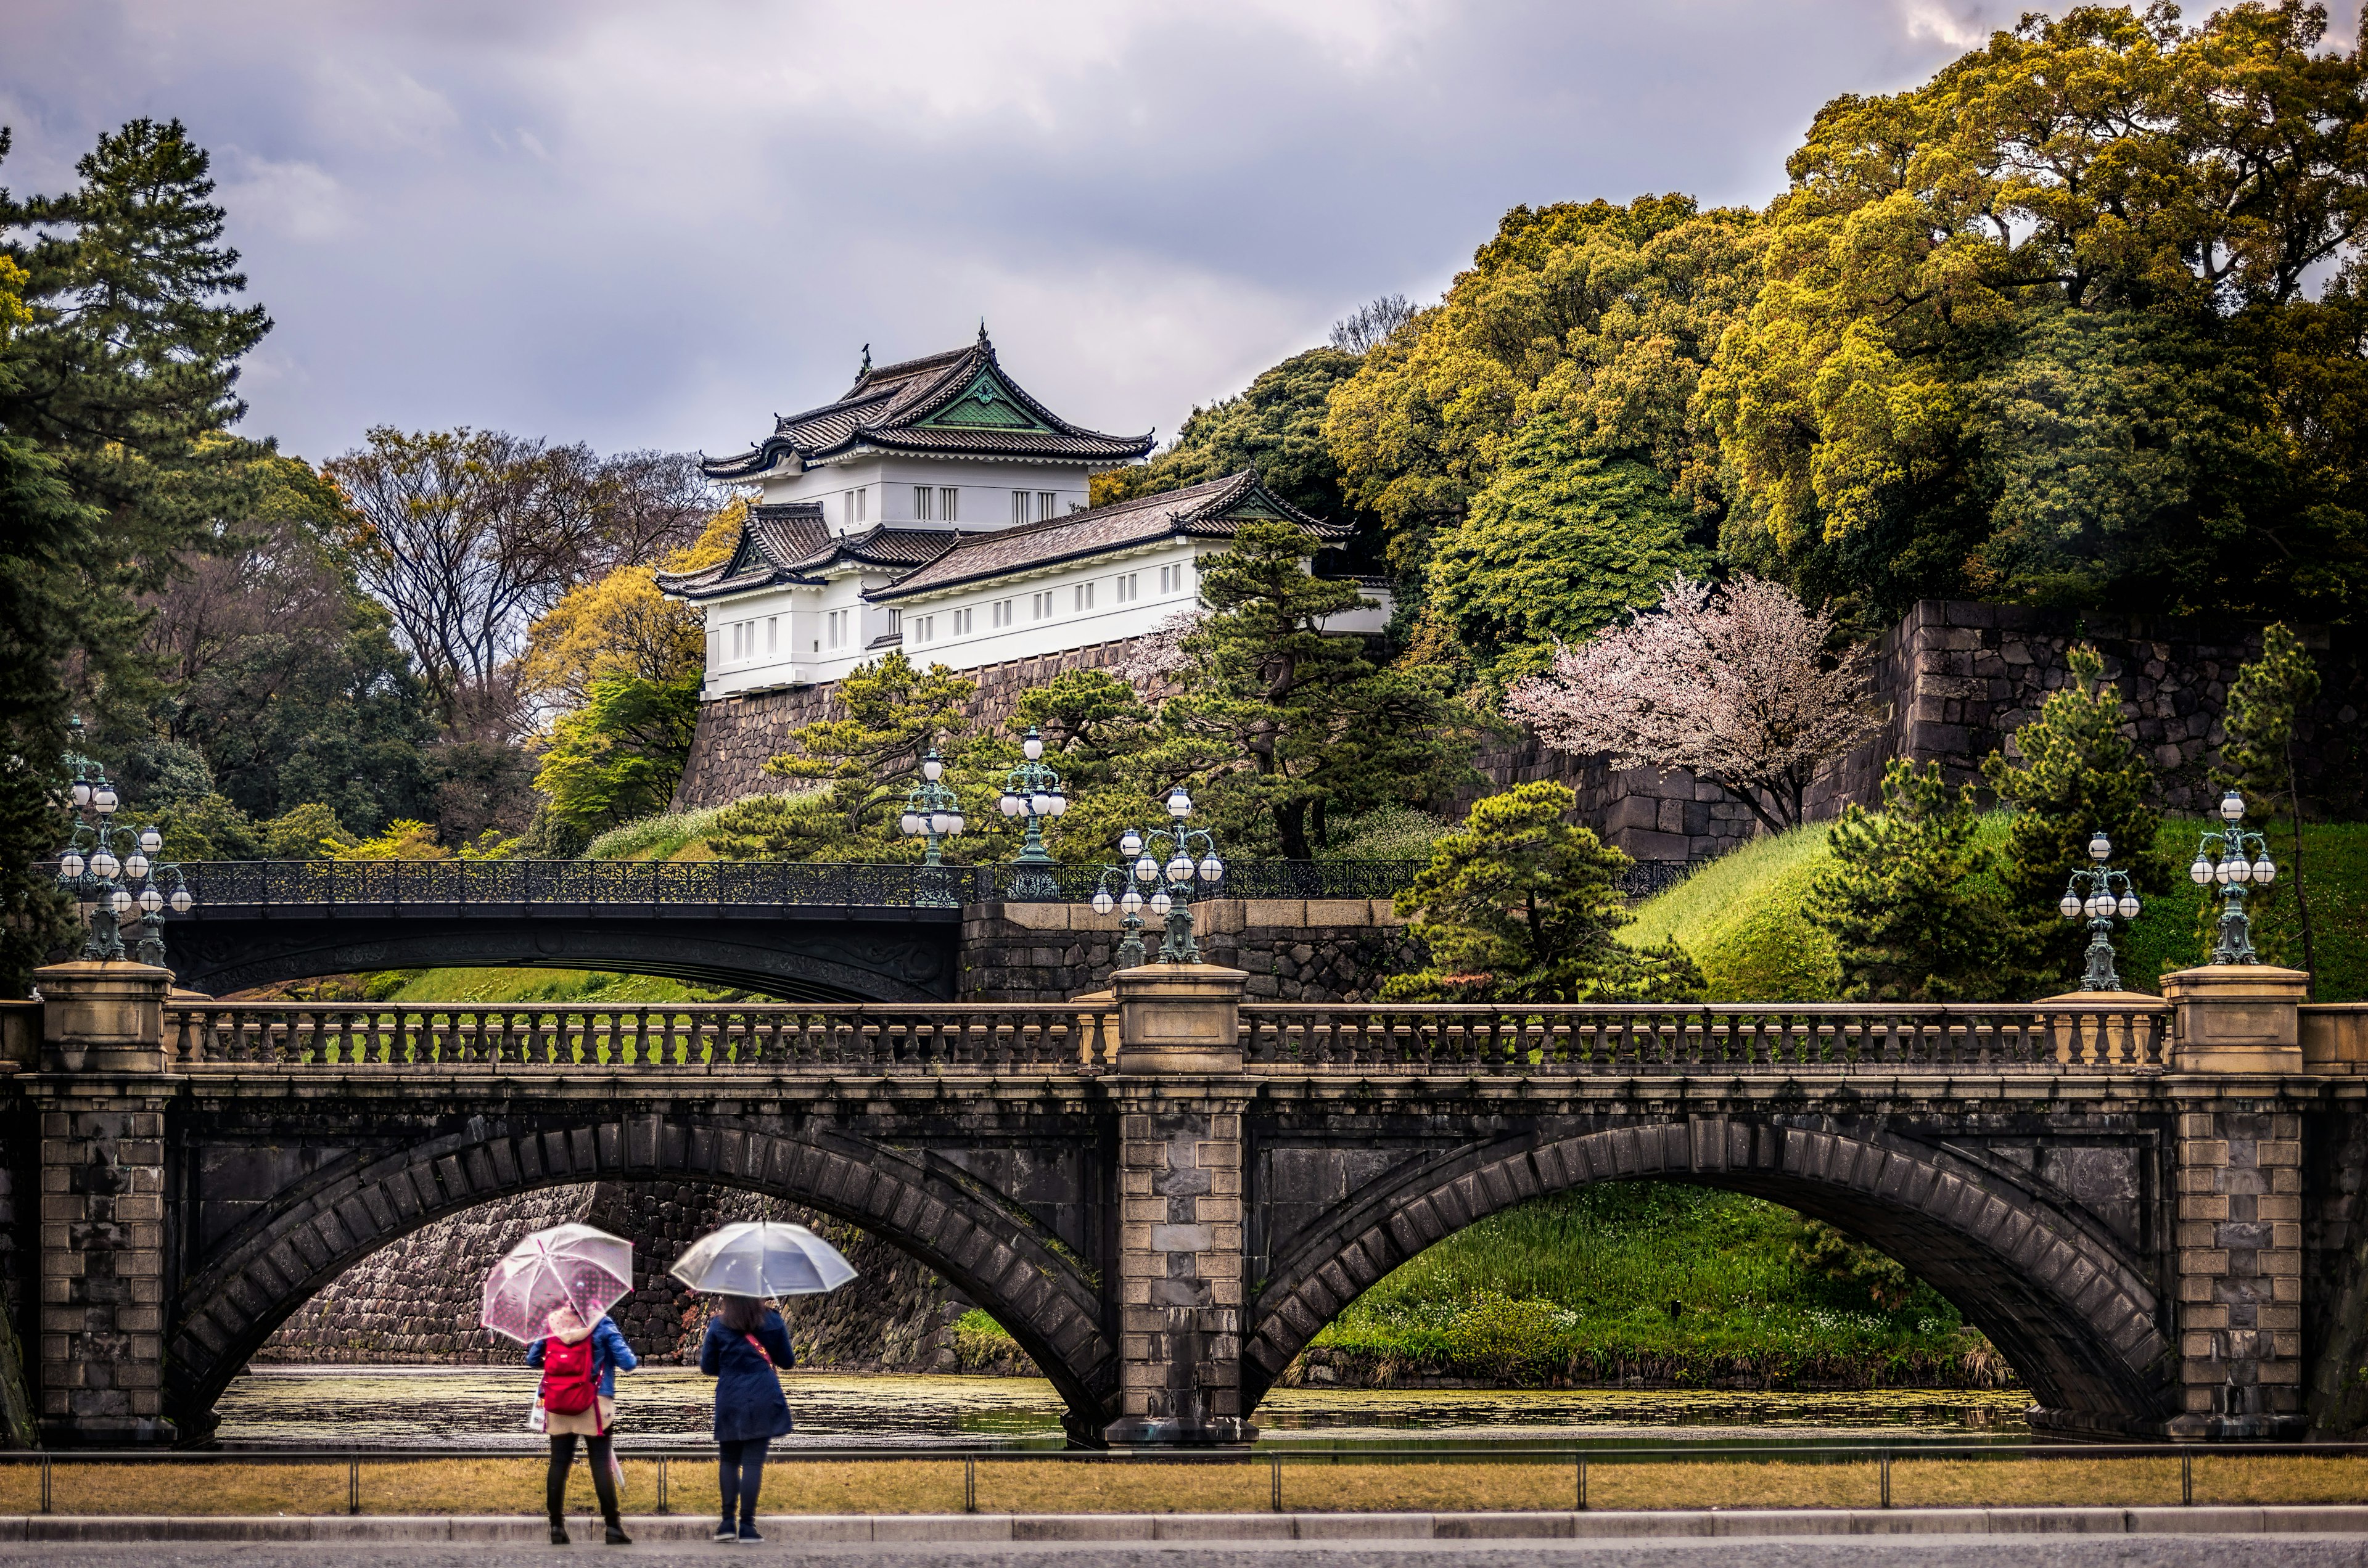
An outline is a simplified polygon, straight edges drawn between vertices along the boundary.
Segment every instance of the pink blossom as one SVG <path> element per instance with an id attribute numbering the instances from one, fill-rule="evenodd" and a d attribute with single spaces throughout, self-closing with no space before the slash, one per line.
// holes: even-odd
<path id="1" fill-rule="evenodd" d="M 1871 677 L 1861 650 L 1831 661 L 1825 651 L 1833 626 L 1827 614 L 1809 611 L 1782 585 L 1743 574 L 1722 589 L 1679 574 L 1664 586 L 1659 608 L 1577 645 L 1560 646 L 1549 671 L 1520 681 L 1507 697 L 1507 714 L 1531 725 L 1551 746 L 1576 755 L 1606 755 L 1615 767 L 1683 767 L 1718 785 L 1745 804 L 1773 831 L 1799 824 L 1805 790 L 1820 766 L 1847 753 L 1878 727 L 1867 703 Z"/>

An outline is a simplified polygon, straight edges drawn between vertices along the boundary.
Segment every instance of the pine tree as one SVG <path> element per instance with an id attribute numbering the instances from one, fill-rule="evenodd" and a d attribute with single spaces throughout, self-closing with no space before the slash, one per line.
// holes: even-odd
<path id="1" fill-rule="evenodd" d="M 2005 923 L 1992 890 L 1977 881 L 1991 858 L 1976 846 L 1979 817 L 1972 785 L 1948 790 L 1937 761 L 1920 773 L 1909 761 L 1895 760 L 1885 768 L 1880 813 L 1850 806 L 1833 828 L 1829 842 L 1836 864 L 1812 885 L 1810 917 L 1835 937 L 1844 980 L 1844 1000 L 1915 1002 L 1995 999 L 2005 946 Z"/>
<path id="2" fill-rule="evenodd" d="M 2274 623 L 2264 629 L 2261 658 L 2242 666 L 2229 688 L 2224 722 L 2223 781 L 2259 802 L 2282 802 L 2289 815 L 2292 835 L 2287 878 L 2295 900 L 2305 971 L 2317 973 L 2316 949 L 2304 875 L 2302 826 L 2303 806 L 2294 758 L 2295 734 L 2301 716 L 2319 692 L 2319 675 L 2300 639 L 2285 624 Z"/>
<path id="3" fill-rule="evenodd" d="M 138 645 L 142 620 L 133 596 L 161 586 L 179 553 L 215 543 L 222 519 L 246 515 L 263 445 L 223 435 L 245 412 L 233 394 L 237 361 L 269 328 L 262 310 L 226 302 L 245 286 L 222 235 L 206 157 L 178 126 L 141 119 L 108 135 L 76 165 L 81 184 L 68 195 L 20 199 L 0 189 L 0 993 L 22 995 L 31 967 L 64 936 L 61 903 L 32 864 L 57 846 L 65 824 L 49 801 L 65 736 L 69 668 L 106 710 L 132 712 L 156 685 Z"/>
<path id="4" fill-rule="evenodd" d="M 2152 771 L 2134 742 L 2123 733 L 2119 688 L 2103 679 L 2103 659 L 2093 646 L 2079 643 L 2066 656 L 2074 684 L 2048 696 L 2038 717 L 2013 733 L 2019 765 L 1995 751 L 1983 764 L 1984 777 L 2003 800 L 2018 808 L 1998 872 L 2010 900 L 2007 918 L 2020 932 L 2035 983 L 2061 982 L 2077 971 L 2086 933 L 2075 923 L 2063 922 L 2055 908 L 2073 869 L 2092 865 L 2086 846 L 2100 829 L 2112 845 L 2112 866 L 2129 872 L 2144 894 L 2160 894 L 2172 886 L 2171 868 L 2156 846 L 2159 819 L 2145 801 L 2154 783 Z"/>
<path id="5" fill-rule="evenodd" d="M 1428 948 L 1432 962 L 1424 971 L 1387 979 L 1382 994 L 1391 1000 L 1568 1002 L 1697 999 L 1705 985 L 1698 968 L 1672 941 L 1645 951 L 1620 945 L 1613 933 L 1632 921 L 1618 881 L 1634 862 L 1566 818 L 1577 803 L 1576 793 L 1561 784 L 1538 780 L 1476 801 L 1462 827 L 1436 841 L 1429 864 L 1395 901 L 1399 913 L 1415 916 L 1410 930 Z"/>
<path id="6" fill-rule="evenodd" d="M 1254 523 L 1240 528 L 1227 551 L 1205 563 L 1200 597 L 1210 612 L 1183 641 L 1186 666 L 1176 678 L 1183 692 L 1164 704 L 1158 741 L 1131 766 L 1134 776 L 1155 795 L 1178 779 L 1196 778 L 1203 812 L 1237 838 L 1239 848 L 1304 860 L 1326 837 L 1326 824 L 1383 805 L 1423 803 L 1474 778 L 1467 762 L 1486 722 L 1450 693 L 1440 672 L 1375 667 L 1357 635 L 1326 632 L 1323 622 L 1361 602 L 1355 584 L 1315 578 L 1305 565 L 1319 542 L 1294 524 Z"/>

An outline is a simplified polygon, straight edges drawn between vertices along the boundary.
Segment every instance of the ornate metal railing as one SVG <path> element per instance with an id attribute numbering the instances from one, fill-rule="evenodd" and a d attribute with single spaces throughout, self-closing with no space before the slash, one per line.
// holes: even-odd
<path id="1" fill-rule="evenodd" d="M 1313 1072 L 1685 1075 L 1851 1071 L 2157 1070 L 2168 1062 L 2165 1009 L 2104 1005 L 2021 1006 L 1832 1004 L 1790 1007 L 1762 1004 L 1677 1006 L 1257 1005 L 1242 1007 L 1244 1053 L 1253 1072 L 1284 1074 Z"/>
<path id="2" fill-rule="evenodd" d="M 185 863 L 182 869 L 198 906 L 511 903 L 927 907 L 990 901 L 1087 903 L 1099 881 L 1100 866 L 1051 867 L 1052 891 L 1023 885 L 1020 869 L 1005 865 L 928 868 L 918 865 L 749 861 L 659 862 L 518 860 L 444 861 L 229 861 Z M 1196 897 L 1265 899 L 1387 899 L 1414 881 L 1421 861 L 1278 861 L 1234 862 L 1220 883 L 1197 892 Z M 1694 862 L 1643 861 L 1627 872 L 1622 890 L 1632 897 L 1648 896 L 1683 878 Z"/>
<path id="3" fill-rule="evenodd" d="M 165 1011 L 164 1032 L 168 1066 L 178 1070 L 373 1067 L 718 1073 L 744 1070 L 923 1071 L 1094 1070 L 1114 1062 L 1118 1039 L 1117 1014 L 1075 1004 L 517 1006 L 474 1005 L 175 1004 Z"/>

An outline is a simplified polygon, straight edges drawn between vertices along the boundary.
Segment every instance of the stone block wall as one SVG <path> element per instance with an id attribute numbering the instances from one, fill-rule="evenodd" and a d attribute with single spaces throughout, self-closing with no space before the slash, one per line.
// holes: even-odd
<path id="1" fill-rule="evenodd" d="M 1848 804 L 1877 801 L 1884 766 L 1896 757 L 1940 763 L 1952 781 L 1978 781 L 1980 763 L 2070 679 L 2066 655 L 2075 642 L 2094 642 L 2121 691 L 2131 734 L 2149 754 L 2162 779 L 2157 806 L 2178 812 L 2202 812 L 2211 802 L 2227 687 L 2240 664 L 2260 655 L 2259 626 L 2033 608 L 1969 601 L 1922 600 L 1873 645 L 1874 695 L 1883 721 L 1877 736 L 1821 776 L 1807 795 L 1811 818 L 1833 818 Z M 1487 792 L 1539 778 L 1563 782 L 1579 794 L 1578 819 L 1639 861 L 1710 859 L 1752 838 L 1761 827 L 1748 808 L 1684 769 L 1614 769 L 1602 758 L 1561 754 L 1527 733 L 1474 757 Z M 760 769 L 791 730 L 827 715 L 829 686 L 730 697 L 703 706 L 690 763 L 675 797 L 677 808 L 715 804 L 777 787 Z M 2368 786 L 2368 744 L 2360 734 L 2368 707 L 2368 665 L 2320 631 L 2303 630 L 2319 662 L 2325 688 L 2305 726 L 2305 789 L 2317 811 L 2357 815 Z M 1064 670 L 1111 666 L 1135 645 L 1124 641 L 967 672 L 980 688 L 968 711 L 974 724 L 1000 724 L 1022 692 Z"/>
<path id="2" fill-rule="evenodd" d="M 2176 1247 L 2183 1409 L 2171 1419 L 2172 1435 L 2182 1437 L 2295 1437 L 2304 1426 L 2302 1290 L 2304 1267 L 2302 1119 L 2298 1114 L 2231 1108 L 2182 1114 L 2179 1130 Z"/>
<path id="3" fill-rule="evenodd" d="M 1121 1219 L 1118 1264 L 1122 1340 L 1119 1420 L 1107 1430 L 1111 1442 L 1226 1442 L 1245 1439 L 1240 1369 L 1245 1286 L 1243 1261 L 1242 1131 L 1239 1102 L 1179 1096 L 1171 1086 L 1164 1097 L 1146 1096 L 1120 1108 Z"/>
<path id="4" fill-rule="evenodd" d="M 1196 935 L 1205 962 L 1244 970 L 1248 999 L 1268 1001 L 1360 1002 L 1373 999 L 1381 977 L 1420 967 L 1424 954 L 1387 900 L 1214 900 L 1194 905 Z M 1107 987 L 1122 932 L 1118 916 L 1098 916 L 1085 904 L 989 903 L 966 908 L 962 941 L 965 969 L 960 983 L 962 999 L 986 1002 L 1038 1001 L 1071 997 Z M 1156 953 L 1161 934 L 1156 921 L 1145 924 L 1145 943 Z"/>
<path id="5" fill-rule="evenodd" d="M 666 1272 L 690 1241 L 723 1223 L 765 1217 L 806 1224 L 839 1248 L 858 1270 L 858 1279 L 832 1293 L 788 1301 L 783 1312 L 801 1358 L 817 1366 L 862 1370 L 946 1371 L 956 1369 L 951 1326 L 971 1304 L 936 1274 L 886 1243 L 825 1215 L 738 1190 L 697 1183 L 570 1184 L 474 1208 L 429 1224 L 362 1260 L 291 1316 L 254 1359 L 282 1364 L 512 1364 L 521 1347 L 477 1325 L 486 1265 L 531 1231 L 570 1221 L 587 1222 L 634 1241 L 635 1289 L 610 1314 L 641 1358 L 660 1365 L 695 1358 L 710 1304 Z M 1033 1373 L 1022 1352 L 1008 1368 L 984 1369 Z"/>
<path id="6" fill-rule="evenodd" d="M 797 728 L 830 717 L 835 682 L 729 696 L 702 704 L 689 759 L 671 803 L 676 810 L 718 805 L 753 794 L 778 791 L 787 782 L 763 774 L 763 763 L 786 749 L 786 737 Z M 1126 639 L 1090 645 L 1061 653 L 1005 662 L 961 673 L 978 687 L 963 712 L 975 728 L 1001 727 L 1022 694 L 1068 671 L 1110 667 L 1132 653 L 1139 640 Z"/>

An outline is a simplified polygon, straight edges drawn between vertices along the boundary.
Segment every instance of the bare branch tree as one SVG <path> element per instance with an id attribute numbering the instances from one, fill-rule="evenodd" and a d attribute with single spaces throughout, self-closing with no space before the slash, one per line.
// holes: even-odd
<path id="1" fill-rule="evenodd" d="M 1877 727 L 1865 704 L 1871 678 L 1861 652 L 1829 660 L 1830 617 L 1808 610 L 1782 585 L 1745 575 L 1721 591 L 1679 574 L 1664 587 L 1658 608 L 1577 645 L 1559 648 L 1549 672 L 1521 680 L 1508 696 L 1507 713 L 1533 726 L 1548 744 L 1571 754 L 1609 756 L 1615 767 L 1687 767 L 1743 802 L 1772 832 L 1801 824 L 1804 796 L 1818 767 L 1857 745 Z"/>
<path id="2" fill-rule="evenodd" d="M 1416 308 L 1401 294 L 1392 293 L 1372 301 L 1332 324 L 1328 340 L 1334 348 L 1360 357 L 1388 339 L 1416 313 Z"/>
<path id="3" fill-rule="evenodd" d="M 677 454 L 630 452 L 603 460 L 583 444 L 557 447 L 501 433 L 459 430 L 415 434 L 382 426 L 370 431 L 368 444 L 325 465 L 360 520 L 352 550 L 362 583 L 393 614 L 398 637 L 419 663 L 448 732 L 494 738 L 516 728 L 515 699 L 506 668 L 522 645 L 529 624 L 575 583 L 689 541 L 712 504 L 692 460 Z"/>

